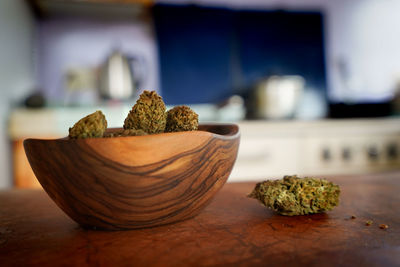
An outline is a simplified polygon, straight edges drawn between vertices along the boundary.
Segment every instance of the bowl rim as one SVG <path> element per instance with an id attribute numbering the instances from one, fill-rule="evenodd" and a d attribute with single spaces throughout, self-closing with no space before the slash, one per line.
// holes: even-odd
<path id="1" fill-rule="evenodd" d="M 153 134 L 138 136 L 130 136 L 106 137 L 100 137 L 77 139 L 72 139 L 67 136 L 59 138 L 27 138 L 23 141 L 33 140 L 40 141 L 57 141 L 80 142 L 85 142 L 88 140 L 112 140 L 119 139 L 128 140 L 144 138 L 156 138 L 158 137 L 176 135 L 176 136 L 183 135 L 196 135 L 200 134 L 205 135 L 209 135 L 219 139 L 226 140 L 230 140 L 238 138 L 241 135 L 239 126 L 235 123 L 224 123 L 209 122 L 205 123 L 199 123 L 199 130 L 191 131 L 169 132 L 165 132 Z M 124 129 L 121 127 L 111 127 L 106 129 L 106 131 L 114 131 Z M 229 129 L 229 131 L 225 133 L 220 133 L 216 130 Z"/>

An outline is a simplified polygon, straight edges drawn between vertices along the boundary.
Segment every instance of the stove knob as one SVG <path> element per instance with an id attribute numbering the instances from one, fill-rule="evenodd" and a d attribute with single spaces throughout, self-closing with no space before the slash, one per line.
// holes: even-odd
<path id="1" fill-rule="evenodd" d="M 344 147 L 342 150 L 342 156 L 343 160 L 347 161 L 351 159 L 351 151 L 349 147 Z"/>
<path id="2" fill-rule="evenodd" d="M 390 143 L 389 145 L 388 143 L 387 150 L 387 157 L 390 159 L 397 159 L 398 157 L 398 148 L 396 144 L 394 143 Z"/>
<path id="3" fill-rule="evenodd" d="M 322 154 L 321 154 L 323 161 L 327 161 L 326 162 L 330 161 L 332 157 L 331 152 L 329 148 L 323 148 L 322 150 Z"/>
<path id="4" fill-rule="evenodd" d="M 371 146 L 367 149 L 367 153 L 368 157 L 371 161 L 373 161 L 377 160 L 379 156 L 378 149 L 376 146 L 373 145 Z"/>

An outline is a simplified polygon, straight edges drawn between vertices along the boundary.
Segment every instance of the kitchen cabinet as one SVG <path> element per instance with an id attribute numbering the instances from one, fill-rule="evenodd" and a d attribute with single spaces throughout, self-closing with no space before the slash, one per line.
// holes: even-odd
<path id="1" fill-rule="evenodd" d="M 27 159 L 23 145 L 23 141 L 28 138 L 40 138 L 49 139 L 63 137 L 63 134 L 57 130 L 57 126 L 54 112 L 39 109 L 35 110 L 27 109 L 19 109 L 16 111 L 12 112 L 9 118 L 8 129 L 8 133 L 11 144 L 11 152 L 13 181 L 13 185 L 18 188 L 41 188 L 41 187 L 34 174 Z"/>
<path id="2" fill-rule="evenodd" d="M 11 156 L 12 160 L 13 182 L 14 186 L 20 188 L 40 188 L 41 186 L 37 181 L 26 157 L 23 145 L 23 140 L 30 138 L 51 139 L 64 137 L 68 135 L 68 129 L 76 122 L 85 115 L 89 114 L 97 110 L 103 110 L 107 117 L 109 127 L 120 127 L 123 123 L 125 116 L 130 110 L 130 105 L 115 106 L 117 107 L 97 106 L 74 108 L 70 107 L 58 108 L 30 109 L 22 108 L 16 109 L 9 115 L 8 132 L 9 138 L 12 145 Z"/>
<path id="3" fill-rule="evenodd" d="M 154 4 L 154 0 L 78 0 L 67 1 L 53 0 L 26 0 L 37 17 L 62 16 L 68 15 L 77 16 L 108 18 L 132 18 L 132 15 L 137 14 L 137 12 Z"/>
<path id="4" fill-rule="evenodd" d="M 26 157 L 23 145 L 23 139 L 17 140 L 12 140 L 12 160 L 13 164 L 12 168 L 13 172 L 13 183 L 15 187 L 20 188 L 39 188 L 41 187 L 32 170 Z"/>

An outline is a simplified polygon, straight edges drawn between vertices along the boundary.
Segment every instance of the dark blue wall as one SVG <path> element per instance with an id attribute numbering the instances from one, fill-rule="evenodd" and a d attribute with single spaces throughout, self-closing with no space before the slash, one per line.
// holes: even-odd
<path id="1" fill-rule="evenodd" d="M 159 52 L 161 83 L 161 87 L 164 100 L 168 104 L 216 103 L 233 94 L 245 94 L 253 84 L 264 77 L 271 75 L 285 75 L 296 74 L 301 75 L 306 79 L 307 85 L 326 92 L 326 88 L 323 31 L 323 17 L 321 13 L 315 12 L 297 12 L 236 10 L 190 6 L 157 5 L 153 8 Z"/>

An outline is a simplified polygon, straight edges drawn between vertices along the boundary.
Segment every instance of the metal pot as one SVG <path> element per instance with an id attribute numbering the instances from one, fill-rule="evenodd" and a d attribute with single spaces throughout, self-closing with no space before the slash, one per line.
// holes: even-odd
<path id="1" fill-rule="evenodd" d="M 252 112 L 253 117 L 259 119 L 285 119 L 293 117 L 295 111 L 304 90 L 305 80 L 300 76 L 291 75 L 289 76 L 272 76 L 257 83 L 253 89 L 251 98 Z"/>

